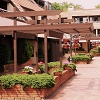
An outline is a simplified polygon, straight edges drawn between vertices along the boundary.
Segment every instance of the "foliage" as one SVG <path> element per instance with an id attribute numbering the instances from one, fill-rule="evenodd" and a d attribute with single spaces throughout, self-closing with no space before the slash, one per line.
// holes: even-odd
<path id="1" fill-rule="evenodd" d="M 52 7 L 51 5 L 52 9 L 61 10 L 60 5 L 59 3 L 56 2 L 52 3 Z"/>
<path id="2" fill-rule="evenodd" d="M 100 4 L 96 5 L 95 7 L 100 9 Z"/>
<path id="3" fill-rule="evenodd" d="M 17 84 L 21 84 L 23 88 L 23 89 L 27 87 L 28 86 L 30 86 L 32 88 L 49 88 L 54 86 L 55 85 L 55 81 L 52 75 L 44 74 L 37 74 L 33 75 L 25 74 L 10 74 L 6 75 L 0 76 L 0 86 L 2 86 L 2 88 L 10 88 Z"/>
<path id="4" fill-rule="evenodd" d="M 0 45 L 0 64 L 4 64 L 3 65 L 9 62 L 11 54 L 11 51 L 9 46 L 7 45 Z"/>
<path id="5" fill-rule="evenodd" d="M 76 66 L 74 63 L 69 63 L 68 66 L 69 67 L 74 71 L 77 71 Z"/>
<path id="6" fill-rule="evenodd" d="M 43 73 L 45 72 L 45 64 L 43 62 L 39 62 L 38 65 L 39 68 L 42 74 Z"/>
<path id="7" fill-rule="evenodd" d="M 98 53 L 100 53 L 100 46 L 97 47 Z"/>
<path id="8" fill-rule="evenodd" d="M 48 66 L 49 71 L 51 68 L 56 68 L 60 67 L 60 62 L 58 61 L 54 61 L 56 62 L 50 62 L 47 64 Z M 45 72 L 45 64 L 43 62 L 39 62 L 38 65 L 39 68 L 42 74 L 43 73 Z"/>
<path id="9" fill-rule="evenodd" d="M 55 3 L 52 3 L 52 9 L 60 10 L 64 11 L 68 11 L 69 6 L 70 7 L 74 7 L 74 9 L 82 9 L 82 5 L 77 5 L 79 4 L 74 5 L 73 3 L 62 2 L 62 3 L 53 2 Z"/>
<path id="10" fill-rule="evenodd" d="M 51 75 L 53 75 L 57 72 L 61 72 L 62 74 L 63 70 L 62 68 L 55 68 L 51 73 Z"/>
<path id="11" fill-rule="evenodd" d="M 76 4 L 75 6 L 74 4 L 74 9 L 77 10 L 78 9 L 82 9 L 82 5 L 80 5 Z"/>
<path id="12" fill-rule="evenodd" d="M 24 63 L 29 60 L 33 53 L 33 48 L 29 40 L 25 39 L 18 39 L 17 47 L 18 47 L 17 53 L 18 55 L 17 54 L 18 60 L 18 64 L 20 64 Z"/>
<path id="13" fill-rule="evenodd" d="M 90 57 L 86 55 L 77 55 L 79 54 L 72 56 L 72 61 L 76 63 L 76 62 L 80 61 L 84 61 L 89 62 L 90 61 Z M 70 55 L 68 58 L 68 61 L 70 61 Z"/>
<path id="14" fill-rule="evenodd" d="M 98 52 L 97 50 L 93 49 L 91 49 L 90 53 L 94 54 Z"/>
<path id="15" fill-rule="evenodd" d="M 65 67 L 68 67 L 69 62 L 64 62 L 62 65 L 63 69 L 65 69 Z"/>
<path id="16" fill-rule="evenodd" d="M 54 61 L 56 62 L 49 62 L 48 65 L 49 69 L 55 67 L 60 67 L 60 62 L 58 61 Z"/>

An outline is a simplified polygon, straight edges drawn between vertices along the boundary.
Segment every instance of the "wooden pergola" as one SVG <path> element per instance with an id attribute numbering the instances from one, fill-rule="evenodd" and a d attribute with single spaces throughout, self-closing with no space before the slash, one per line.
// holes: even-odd
<path id="1" fill-rule="evenodd" d="M 59 38 L 59 43 L 60 51 L 59 56 L 60 54 L 60 68 L 62 65 L 62 46 L 61 42 L 64 33 L 71 34 L 69 33 L 76 34 L 76 33 L 83 34 L 92 34 L 93 30 L 93 27 L 92 23 L 72 23 L 72 19 L 63 18 L 62 19 L 60 13 L 62 12 L 59 10 L 46 10 L 42 11 L 34 11 L 18 12 L 0 12 L 0 16 L 6 18 L 13 19 L 14 21 L 14 25 L 10 26 L 0 26 L 0 35 L 12 35 L 14 38 L 14 72 L 17 72 L 17 42 L 17 38 L 24 38 L 35 39 L 36 41 L 37 46 L 36 47 L 36 70 L 38 70 L 38 40 L 37 35 L 40 34 L 44 34 L 44 47 L 45 55 L 44 53 L 45 63 L 45 72 L 48 73 L 47 62 L 48 64 L 47 55 L 48 55 L 47 50 L 47 38 L 50 37 L 54 37 Z M 56 19 L 48 19 L 47 17 L 52 15 L 53 16 L 57 15 L 60 16 Z M 27 24 L 25 25 L 17 25 L 17 21 L 19 21 L 25 23 Z M 32 19 L 30 20 L 25 19 L 27 20 L 20 19 L 23 17 L 29 17 Z M 38 20 L 38 16 L 41 16 L 41 20 Z"/>

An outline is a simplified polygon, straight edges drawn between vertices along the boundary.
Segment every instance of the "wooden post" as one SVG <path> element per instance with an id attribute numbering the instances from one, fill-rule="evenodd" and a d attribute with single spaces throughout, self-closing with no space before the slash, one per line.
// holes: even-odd
<path id="1" fill-rule="evenodd" d="M 86 38 L 86 53 L 88 53 L 88 40 Z"/>
<path id="2" fill-rule="evenodd" d="M 49 31 L 45 30 L 44 35 L 44 53 L 45 65 L 45 73 L 48 73 L 48 65 L 47 67 L 48 59 L 48 55 L 47 42 L 47 36 L 48 32 Z"/>
<path id="3" fill-rule="evenodd" d="M 61 15 L 59 15 L 59 24 L 61 24 Z"/>
<path id="4" fill-rule="evenodd" d="M 60 37 L 59 42 L 60 54 L 60 68 L 62 68 L 62 47 L 61 38 Z"/>
<path id="5" fill-rule="evenodd" d="M 36 44 L 36 54 L 35 52 L 36 56 L 36 71 L 37 73 L 39 68 L 38 67 L 38 37 L 36 35 L 36 42 L 35 40 Z"/>
<path id="6" fill-rule="evenodd" d="M 17 40 L 16 31 L 13 31 L 14 41 L 14 71 L 16 74 L 17 70 Z M 16 18 L 15 16 L 14 22 L 14 26 L 18 25 L 17 24 Z M 16 13 L 16 8 L 15 7 L 13 8 Z"/>
<path id="7" fill-rule="evenodd" d="M 72 33 L 70 33 L 70 63 L 72 63 Z"/>
<path id="8" fill-rule="evenodd" d="M 14 71 L 16 74 L 17 70 L 17 40 L 16 31 L 13 31 L 14 39 Z"/>

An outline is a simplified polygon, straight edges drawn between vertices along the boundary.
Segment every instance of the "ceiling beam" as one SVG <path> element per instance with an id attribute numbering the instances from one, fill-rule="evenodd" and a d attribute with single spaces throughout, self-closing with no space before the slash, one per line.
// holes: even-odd
<path id="1" fill-rule="evenodd" d="M 32 11 L 18 12 L 0 12 L 0 16 L 3 17 L 20 17 L 25 16 L 23 17 L 27 16 L 25 17 L 30 16 L 41 16 L 54 15 L 58 15 L 63 11 L 59 10 L 47 10 L 45 11 Z"/>
<path id="2" fill-rule="evenodd" d="M 55 31 L 49 30 L 49 35 L 50 37 L 63 38 L 63 34 L 59 34 L 61 33 Z"/>
<path id="3" fill-rule="evenodd" d="M 92 23 L 85 23 L 87 24 L 83 23 L 85 24 L 81 23 L 83 24 L 62 24 L 48 25 L 25 25 L 11 26 L 0 26 L 0 31 L 15 31 L 13 30 L 20 31 L 24 31 L 28 30 L 26 31 L 30 30 L 28 31 L 41 30 L 55 30 L 56 29 L 63 30 L 63 29 L 67 31 L 69 30 L 73 30 L 73 27 L 75 29 L 79 29 L 77 30 L 82 29 L 83 29 L 83 31 L 88 29 L 92 27 L 93 27 Z"/>

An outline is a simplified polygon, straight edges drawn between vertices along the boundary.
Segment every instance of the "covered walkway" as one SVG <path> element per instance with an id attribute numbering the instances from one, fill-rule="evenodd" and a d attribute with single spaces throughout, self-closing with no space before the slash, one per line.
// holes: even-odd
<path id="1" fill-rule="evenodd" d="M 77 64 L 77 70 L 79 71 L 77 71 L 75 76 L 74 76 L 70 79 L 64 84 L 54 93 L 48 98 L 51 100 L 100 100 L 100 57 L 94 57 L 91 63 L 89 64 Z"/>

